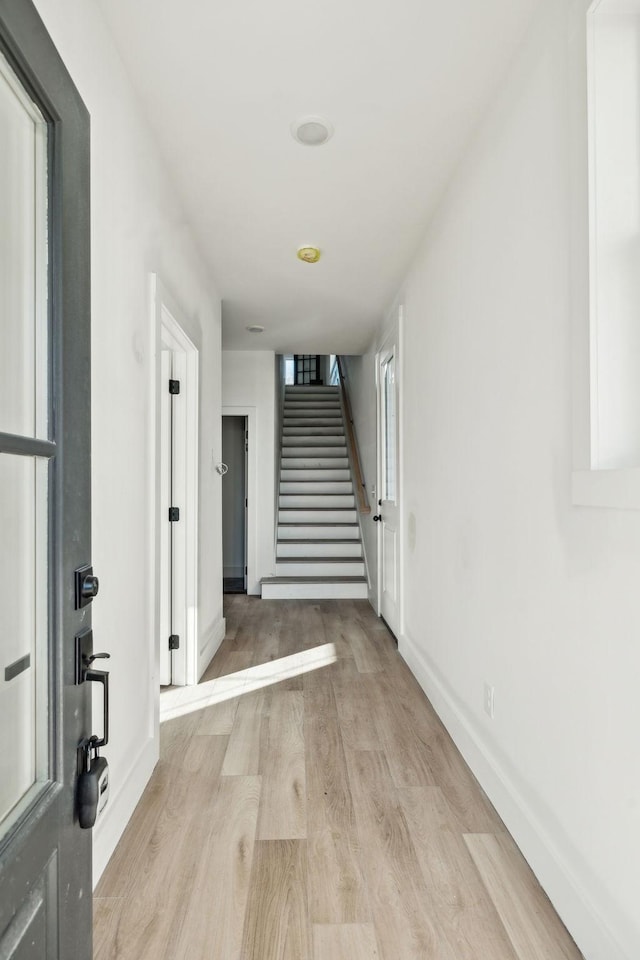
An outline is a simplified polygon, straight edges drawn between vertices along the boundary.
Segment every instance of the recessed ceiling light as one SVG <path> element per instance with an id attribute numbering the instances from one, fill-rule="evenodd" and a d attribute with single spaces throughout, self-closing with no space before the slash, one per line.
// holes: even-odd
<path id="1" fill-rule="evenodd" d="M 291 131 L 294 138 L 301 144 L 307 146 L 320 146 L 327 142 L 333 134 L 333 126 L 326 120 L 320 117 L 311 116 L 302 118 L 294 122 L 291 126 Z"/>
<path id="2" fill-rule="evenodd" d="M 321 251 L 316 247 L 307 245 L 299 248 L 297 252 L 297 257 L 301 260 L 308 263 L 316 263 L 320 259 Z"/>
<path id="3" fill-rule="evenodd" d="M 246 326 L 246 330 L 251 333 L 263 333 L 265 329 L 264 326 L 257 324 Z"/>

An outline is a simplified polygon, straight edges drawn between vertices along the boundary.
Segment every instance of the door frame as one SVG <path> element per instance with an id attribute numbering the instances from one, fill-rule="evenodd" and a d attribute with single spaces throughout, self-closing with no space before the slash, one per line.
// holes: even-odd
<path id="1" fill-rule="evenodd" d="M 221 411 L 221 416 L 232 416 L 245 417 L 247 425 L 247 471 L 246 480 L 248 504 L 246 514 L 246 563 L 247 567 L 246 586 L 247 595 L 259 595 L 261 591 L 260 583 L 256 580 L 257 560 L 257 491 L 256 434 L 257 412 L 255 406 L 245 406 L 223 405 Z"/>
<path id="2" fill-rule="evenodd" d="M 378 500 L 383 488 L 383 462 L 384 456 L 382 434 L 380 364 L 382 357 L 388 350 L 391 345 L 395 346 L 397 388 L 396 399 L 397 462 L 396 467 L 396 485 L 398 506 L 397 525 L 398 600 L 397 604 L 398 614 L 398 642 L 404 634 L 405 627 L 404 598 L 404 545 L 405 513 L 403 471 L 404 453 L 404 386 L 403 367 L 404 307 L 401 303 L 394 311 L 393 319 L 381 336 L 375 356 L 376 424 L 376 511 L 379 510 Z M 377 554 L 377 583 L 376 612 L 378 616 L 382 617 L 382 523 L 378 523 L 376 544 Z"/>
<path id="3" fill-rule="evenodd" d="M 247 554 L 248 550 L 248 499 L 249 495 L 248 488 L 248 418 L 241 414 L 230 414 L 222 413 L 222 432 L 223 454 L 224 456 L 224 419 L 232 417 L 243 422 L 244 465 L 242 497 L 245 501 L 245 505 L 243 513 L 243 559 L 242 576 L 245 594 L 247 590 L 248 572 Z M 225 578 L 224 530 L 223 532 L 223 585 Z M 224 489 L 224 477 L 231 471 L 226 462 L 222 465 L 226 468 L 223 477 L 223 491 Z M 224 493 L 223 495 L 223 511 L 224 509 Z"/>
<path id="4" fill-rule="evenodd" d="M 161 539 L 160 524 L 169 520 L 159 516 L 161 471 L 160 457 L 162 424 L 161 415 L 161 391 L 166 388 L 162 381 L 160 366 L 163 342 L 183 355 L 184 380 L 181 384 L 182 410 L 174 420 L 174 429 L 179 429 L 178 449 L 184 452 L 184 470 L 178 495 L 185 500 L 179 504 L 181 515 L 178 528 L 179 546 L 173 572 L 174 582 L 174 601 L 184 606 L 185 637 L 181 637 L 180 647 L 172 653 L 172 684 L 177 685 L 193 685 L 198 683 L 198 493 L 199 463 L 199 349 L 186 331 L 187 323 L 184 313 L 156 273 L 150 275 L 150 293 L 153 354 L 153 369 L 151 379 L 152 401 L 150 405 L 153 421 L 149 430 L 151 440 L 149 488 L 150 492 L 148 519 L 152 554 L 150 568 L 152 572 L 149 596 L 153 651 L 151 659 L 154 664 L 154 702 L 159 702 L 160 643 L 169 641 L 160 636 L 160 597 Z"/>

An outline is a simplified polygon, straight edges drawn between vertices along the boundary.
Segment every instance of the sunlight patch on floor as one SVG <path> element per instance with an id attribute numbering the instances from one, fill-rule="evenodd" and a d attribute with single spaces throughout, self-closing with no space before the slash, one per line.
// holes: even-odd
<path id="1" fill-rule="evenodd" d="M 161 722 L 185 715 L 194 711 L 201 710 L 228 700 L 332 664 L 337 661 L 336 647 L 332 642 L 288 656 L 259 664 L 243 670 L 193 686 L 173 687 L 161 693 Z"/>

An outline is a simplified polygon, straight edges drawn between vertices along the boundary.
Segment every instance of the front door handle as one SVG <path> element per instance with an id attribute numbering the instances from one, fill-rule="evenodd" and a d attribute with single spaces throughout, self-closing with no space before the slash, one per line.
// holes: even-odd
<path id="1" fill-rule="evenodd" d="M 84 681 L 97 682 L 103 685 L 103 738 L 94 741 L 93 745 L 96 749 L 107 745 L 109 737 L 109 673 L 106 671 L 94 669 L 90 667 L 84 671 Z M 89 657 L 89 663 L 98 658 L 109 658 L 111 654 L 105 653 L 99 653 Z"/>
<path id="2" fill-rule="evenodd" d="M 98 754 L 99 749 L 107 744 L 109 739 L 109 675 L 107 671 L 95 669 L 94 662 L 99 659 L 109 658 L 110 654 L 103 652 L 93 653 L 93 633 L 89 627 L 76 635 L 76 684 L 82 684 L 87 682 L 100 683 L 103 688 L 103 729 L 101 738 L 95 735 L 84 738 L 78 746 L 80 763 L 76 791 L 76 807 L 79 826 L 83 829 L 89 829 L 94 826 L 98 814 L 106 805 L 109 795 L 109 771 L 106 759 Z"/>
<path id="3" fill-rule="evenodd" d="M 105 652 L 93 654 L 93 635 L 91 629 L 86 629 L 76 636 L 76 683 L 93 682 L 100 683 L 103 688 L 103 737 L 92 739 L 93 744 L 97 749 L 108 744 L 109 734 L 109 675 L 107 671 L 95 669 L 93 665 L 96 659 L 108 659 L 111 655 Z"/>

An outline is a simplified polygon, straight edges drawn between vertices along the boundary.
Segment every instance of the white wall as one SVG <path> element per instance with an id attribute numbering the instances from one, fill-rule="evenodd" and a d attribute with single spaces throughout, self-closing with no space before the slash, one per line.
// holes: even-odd
<path id="1" fill-rule="evenodd" d="M 577 101 L 570 99 L 569 34 L 587 4 L 558 0 L 548 22 L 536 24 L 451 184 L 400 294 L 405 308 L 404 396 L 405 400 L 404 489 L 407 525 L 415 518 L 415 548 L 404 535 L 406 632 L 399 647 L 435 704 L 589 960 L 631 960 L 640 956 L 640 766 L 638 759 L 640 648 L 640 512 L 572 507 L 572 285 L 587 279 L 572 272 L 570 182 L 585 171 L 572 168 L 574 113 L 584 111 L 584 90 Z M 495 720 L 483 713 L 483 683 L 495 685 Z"/>
<path id="2" fill-rule="evenodd" d="M 201 465 L 199 488 L 201 529 L 208 532 L 199 550 L 200 608 L 198 612 L 201 649 L 215 640 L 222 622 L 220 519 L 220 480 L 211 463 L 220 457 L 220 303 L 185 224 L 185 218 L 96 5 L 79 0 L 36 0 L 38 9 L 91 114 L 92 289 L 93 563 L 102 588 L 92 610 L 96 647 L 111 652 L 111 740 L 105 752 L 110 764 L 111 799 L 94 833 L 95 877 L 99 876 L 129 818 L 156 761 L 158 752 L 158 679 L 155 673 L 155 639 L 152 635 L 152 521 L 148 508 L 152 482 L 152 456 L 155 422 L 150 400 L 154 360 L 150 315 L 149 274 L 155 271 L 189 319 L 189 332 L 200 349 L 200 399 Z"/>
<path id="3" fill-rule="evenodd" d="M 256 565 L 248 585 L 248 594 L 260 594 L 260 578 L 275 575 L 275 458 L 276 446 L 274 442 L 275 432 L 276 358 L 273 351 L 222 351 L 222 402 L 225 412 L 231 414 L 234 409 L 255 408 L 256 437 L 249 440 L 249 457 L 255 465 L 255 497 L 257 502 L 255 512 L 251 505 L 252 492 L 249 488 L 249 526 L 248 535 L 254 546 Z"/>
<path id="4" fill-rule="evenodd" d="M 363 355 L 342 357 L 344 367 L 361 465 L 365 482 L 367 497 L 371 510 L 371 515 L 359 515 L 369 580 L 369 601 L 377 611 L 378 596 L 377 530 L 378 526 L 371 518 L 378 512 L 377 497 L 377 404 L 375 380 L 376 353 L 374 349 Z"/>

